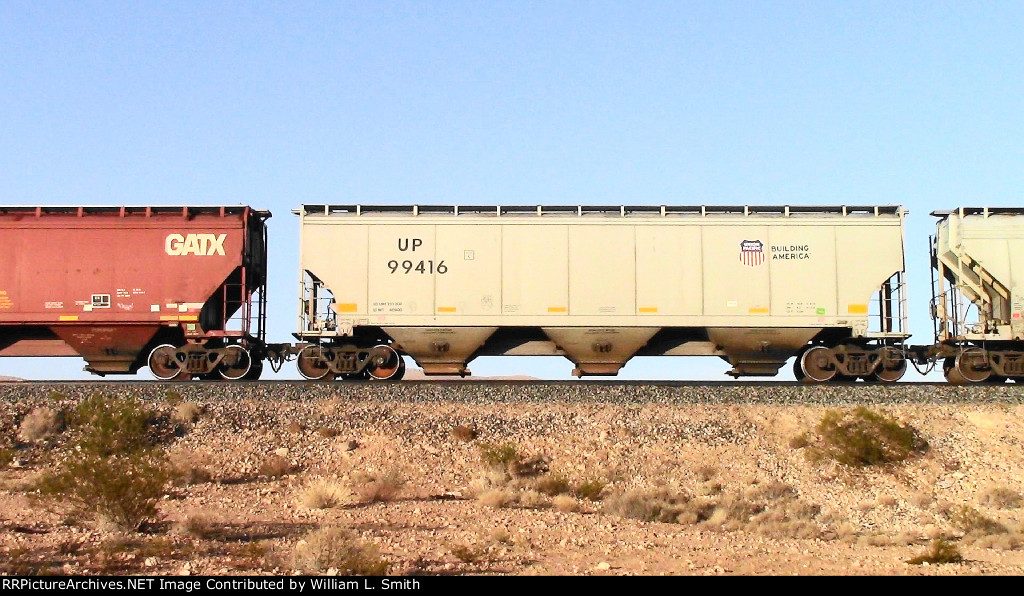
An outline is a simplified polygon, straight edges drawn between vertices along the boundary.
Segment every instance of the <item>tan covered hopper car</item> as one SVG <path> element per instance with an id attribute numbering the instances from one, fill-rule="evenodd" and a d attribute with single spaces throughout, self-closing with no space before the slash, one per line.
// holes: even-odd
<path id="1" fill-rule="evenodd" d="M 951 382 L 1002 382 L 1009 378 L 1024 380 L 1024 208 L 960 208 L 952 211 L 938 211 L 931 214 L 938 217 L 936 234 L 932 240 L 933 292 L 932 314 L 935 322 L 935 346 L 922 346 L 926 351 L 917 356 L 921 362 L 936 359 L 942 360 L 946 377 Z"/>
<path id="2" fill-rule="evenodd" d="M 305 378 L 356 377 L 399 378 L 405 368 L 398 353 L 410 355 L 428 374 L 468 374 L 467 363 L 484 355 L 561 355 L 574 362 L 576 375 L 613 375 L 634 355 L 716 355 L 732 363 L 731 376 L 774 375 L 794 354 L 796 375 L 816 382 L 860 377 L 896 381 L 907 368 L 902 349 L 905 333 L 903 226 L 905 211 L 899 206 L 829 207 L 532 206 L 523 207 L 306 205 L 295 212 L 301 217 L 299 324 L 295 336 L 305 342 L 297 363 Z"/>

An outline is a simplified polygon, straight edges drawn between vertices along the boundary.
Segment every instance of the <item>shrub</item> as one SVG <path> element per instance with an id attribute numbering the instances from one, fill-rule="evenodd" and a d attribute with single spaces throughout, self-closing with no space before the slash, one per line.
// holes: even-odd
<path id="1" fill-rule="evenodd" d="M 516 447 L 510 443 L 506 443 L 499 445 L 488 443 L 484 443 L 479 446 L 482 463 L 487 467 L 498 470 L 505 471 L 512 465 L 520 461 L 521 457 Z"/>
<path id="2" fill-rule="evenodd" d="M 352 475 L 351 480 L 355 494 L 362 502 L 369 503 L 395 500 L 405 485 L 406 481 L 399 468 L 390 468 L 380 473 L 357 472 Z"/>
<path id="3" fill-rule="evenodd" d="M 339 507 L 350 500 L 350 493 L 343 486 L 336 482 L 328 480 L 318 480 L 307 486 L 300 499 L 303 506 L 312 509 L 327 509 Z"/>
<path id="4" fill-rule="evenodd" d="M 572 494 L 579 498 L 593 501 L 597 501 L 601 500 L 602 493 L 606 485 L 603 481 L 595 479 L 588 479 L 577 484 L 573 487 Z"/>
<path id="5" fill-rule="evenodd" d="M 35 486 L 41 497 L 59 500 L 69 504 L 80 513 L 93 515 L 102 524 L 108 524 L 117 529 L 127 531 L 139 529 L 144 522 L 155 519 L 157 515 L 157 504 L 165 492 L 165 487 L 170 478 L 168 467 L 156 454 L 136 453 L 127 455 L 113 455 L 105 457 L 86 455 L 72 458 L 62 464 L 59 472 L 43 475 Z"/>
<path id="6" fill-rule="evenodd" d="M 534 482 L 534 488 L 539 492 L 545 495 L 553 497 L 559 495 L 571 494 L 572 490 L 569 481 L 561 476 L 545 476 Z"/>
<path id="7" fill-rule="evenodd" d="M 481 557 L 483 553 L 482 549 L 467 545 L 458 545 L 452 548 L 452 554 L 461 562 L 465 564 L 471 564 L 477 562 Z"/>
<path id="8" fill-rule="evenodd" d="M 810 446 L 810 437 L 808 432 L 802 432 L 790 438 L 788 442 L 790 448 L 797 449 L 801 449 Z"/>
<path id="9" fill-rule="evenodd" d="M 928 445 L 915 429 L 908 425 L 902 425 L 894 418 L 885 414 L 875 412 L 864 407 L 859 407 L 851 412 L 832 410 L 826 412 L 816 428 L 819 440 L 810 446 L 807 452 L 808 457 L 813 460 L 828 458 L 845 465 L 859 467 L 902 462 L 913 454 L 927 451 Z"/>
<path id="10" fill-rule="evenodd" d="M 76 433 L 71 445 L 70 456 L 56 472 L 43 474 L 36 484 L 39 496 L 69 504 L 80 515 L 91 514 L 100 522 L 122 530 L 137 530 L 144 522 L 156 518 L 158 502 L 172 474 L 163 454 L 156 449 L 149 433 L 149 415 L 136 400 L 115 399 L 96 394 L 79 404 L 72 416 Z"/>
<path id="11" fill-rule="evenodd" d="M 544 507 L 548 505 L 548 499 L 542 494 L 534 490 L 522 490 L 516 493 L 515 492 L 514 500 L 522 507 L 530 509 L 536 509 Z"/>
<path id="12" fill-rule="evenodd" d="M 155 442 L 150 435 L 150 415 L 137 400 L 107 397 L 97 393 L 79 403 L 73 415 L 73 424 L 80 432 L 75 448 L 85 454 L 100 457 L 122 454 L 142 453 L 151 449 Z"/>
<path id="13" fill-rule="evenodd" d="M 527 478 L 541 475 L 548 472 L 548 460 L 542 456 L 527 458 L 520 454 L 515 446 L 509 442 L 499 445 L 485 443 L 480 446 L 481 459 L 485 466 L 495 471 L 503 472 L 511 478 Z"/>
<path id="14" fill-rule="evenodd" d="M 932 541 L 926 551 L 922 554 L 912 558 L 907 561 L 909 564 L 919 565 L 927 563 L 931 565 L 938 564 L 959 563 L 963 561 L 963 557 L 956 545 L 944 539 L 940 538 Z"/>
<path id="15" fill-rule="evenodd" d="M 59 433 L 64 428 L 64 418 L 63 413 L 47 407 L 39 407 L 32 410 L 24 417 L 19 428 L 19 433 L 23 439 L 29 442 L 37 442 Z"/>
<path id="16" fill-rule="evenodd" d="M 391 565 L 379 556 L 376 550 L 356 538 L 351 532 L 335 527 L 330 527 L 311 532 L 296 545 L 294 553 L 294 565 L 297 570 L 307 573 L 322 573 L 334 569 L 338 575 L 354 576 L 359 575 L 385 575 Z"/>

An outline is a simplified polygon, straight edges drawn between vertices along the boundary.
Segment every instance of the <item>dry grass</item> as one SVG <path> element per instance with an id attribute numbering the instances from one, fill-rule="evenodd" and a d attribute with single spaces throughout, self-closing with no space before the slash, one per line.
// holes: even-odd
<path id="1" fill-rule="evenodd" d="M 876 501 L 879 507 L 895 507 L 897 504 L 897 499 L 889 495 L 880 495 Z"/>
<path id="2" fill-rule="evenodd" d="M 314 509 L 328 509 L 340 507 L 352 500 L 351 492 L 343 485 L 335 481 L 324 479 L 320 479 L 308 485 L 304 490 L 300 498 L 300 502 L 303 507 Z"/>
<path id="3" fill-rule="evenodd" d="M 940 564 L 959 563 L 963 562 L 963 558 L 957 546 L 949 541 L 940 538 L 932 541 L 926 551 L 922 554 L 908 560 L 908 563 L 916 565 L 927 564 L 931 565 Z"/>
<path id="4" fill-rule="evenodd" d="M 469 442 L 475 439 L 478 435 L 476 429 L 468 425 L 457 425 L 452 430 L 452 437 L 461 442 Z"/>
<path id="5" fill-rule="evenodd" d="M 707 481 L 708 482 L 702 482 L 697 486 L 696 495 L 699 496 L 712 496 L 720 494 L 723 492 L 723 485 L 719 483 Z"/>
<path id="6" fill-rule="evenodd" d="M 265 459 L 261 464 L 259 470 L 259 475 L 269 478 L 279 478 L 290 474 L 293 470 L 292 464 L 285 458 L 276 454 L 272 454 Z"/>
<path id="7" fill-rule="evenodd" d="M 330 427 L 324 426 L 320 426 L 316 431 L 318 435 L 324 438 L 333 438 L 339 435 L 340 431 Z"/>
<path id="8" fill-rule="evenodd" d="M 213 475 L 206 466 L 204 457 L 193 452 L 179 453 L 173 455 L 169 458 L 171 467 L 172 479 L 175 485 L 184 486 L 207 483 L 212 481 Z"/>
<path id="9" fill-rule="evenodd" d="M 542 493 L 532 490 L 523 490 L 516 494 L 515 499 L 520 506 L 530 509 L 537 509 L 545 507 L 549 504 L 548 498 Z"/>
<path id="10" fill-rule="evenodd" d="M 972 507 L 965 505 L 949 507 L 945 513 L 951 523 L 963 532 L 965 536 L 978 537 L 1009 533 L 1009 529 L 1001 523 L 984 515 Z"/>
<path id="11" fill-rule="evenodd" d="M 477 496 L 477 500 L 486 507 L 497 509 L 504 508 L 510 505 L 514 499 L 513 495 L 510 491 L 502 489 L 492 489 L 482 492 Z"/>
<path id="12" fill-rule="evenodd" d="M 919 492 L 914 494 L 910 498 L 910 502 L 915 506 L 923 509 L 934 503 L 935 499 L 933 494 L 924 492 Z"/>
<path id="13" fill-rule="evenodd" d="M 686 495 L 673 493 L 666 489 L 645 491 L 641 490 L 635 490 L 614 494 L 604 499 L 603 506 L 604 512 L 621 517 L 645 521 L 675 522 L 681 513 L 685 512 L 685 505 L 690 502 L 690 497 Z"/>
<path id="14" fill-rule="evenodd" d="M 357 472 L 352 474 L 350 479 L 353 491 L 361 502 L 367 503 L 391 501 L 397 498 L 406 484 L 406 480 L 402 472 L 396 466 L 380 472 Z"/>
<path id="15" fill-rule="evenodd" d="M 212 518 L 202 513 L 193 513 L 185 516 L 182 520 L 175 523 L 172 528 L 172 533 L 177 535 L 186 536 L 199 539 L 208 539 L 216 535 L 214 524 Z"/>
<path id="16" fill-rule="evenodd" d="M 56 435 L 64 429 L 64 416 L 62 412 L 46 407 L 39 407 L 31 410 L 24 418 L 19 427 L 19 434 L 26 442 L 39 442 Z"/>
<path id="17" fill-rule="evenodd" d="M 1008 488 L 1002 487 L 993 487 L 984 492 L 980 498 L 980 503 L 985 506 L 997 509 L 1016 509 L 1024 505 L 1024 500 L 1019 493 Z"/>
<path id="18" fill-rule="evenodd" d="M 604 500 L 604 512 L 637 520 L 699 525 L 711 529 L 727 531 L 743 530 L 777 538 L 817 538 L 821 536 L 822 521 L 818 519 L 820 508 L 799 499 L 793 488 L 781 483 L 772 482 L 742 490 L 693 498 L 667 489 L 648 491 L 636 490 L 612 495 Z"/>
<path id="19" fill-rule="evenodd" d="M 568 495 L 560 494 L 552 498 L 552 506 L 559 511 L 564 512 L 575 512 L 579 511 L 580 507 L 579 501 L 575 498 Z"/>
<path id="20" fill-rule="evenodd" d="M 703 465 L 696 468 L 695 473 L 700 482 L 707 482 L 713 479 L 718 474 L 718 470 L 716 467 L 708 465 Z"/>
<path id="21" fill-rule="evenodd" d="M 201 406 L 193 402 L 181 402 L 176 405 L 171 415 L 171 421 L 182 424 L 194 424 L 199 418 L 204 410 Z"/>
<path id="22" fill-rule="evenodd" d="M 349 531 L 334 526 L 313 531 L 307 535 L 296 545 L 293 556 L 293 564 L 296 570 L 305 573 L 319 574 L 329 572 L 344 576 L 385 575 L 390 567 L 389 563 L 379 556 L 376 549 L 365 544 Z"/>

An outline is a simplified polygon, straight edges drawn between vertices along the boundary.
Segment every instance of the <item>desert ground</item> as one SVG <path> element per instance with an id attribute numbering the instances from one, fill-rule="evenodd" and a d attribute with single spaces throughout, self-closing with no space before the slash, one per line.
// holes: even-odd
<path id="1" fill-rule="evenodd" d="M 1023 390 L 1015 385 L 963 388 L 924 385 L 823 387 L 747 385 L 707 386 L 493 383 L 447 384 L 133 384 L 87 383 L 46 386 L 13 382 L 0 386 L 0 449 L 0 571 L 6 574 L 225 575 L 350 574 L 677 575 L 792 574 L 914 575 L 1019 574 L 1024 570 L 1024 419 Z M 99 492 L 73 483 L 54 493 L 45 480 L 71 469 L 92 444 L 81 404 L 95 394 L 108 410 L 133 399 L 146 413 L 147 461 L 167 472 L 141 522 L 117 522 L 118 482 L 107 478 L 77 480 L 112 485 Z M 908 449 L 896 462 L 844 462 L 821 422 L 830 416 L 847 430 L 864 431 L 852 422 L 859 410 L 906 431 Z"/>

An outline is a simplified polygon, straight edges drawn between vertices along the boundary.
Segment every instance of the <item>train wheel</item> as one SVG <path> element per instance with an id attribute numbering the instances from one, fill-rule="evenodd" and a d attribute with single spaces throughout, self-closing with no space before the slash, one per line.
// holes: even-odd
<path id="1" fill-rule="evenodd" d="M 373 379 L 380 380 L 399 380 L 404 376 L 405 368 L 404 361 L 397 351 L 389 346 L 383 345 L 379 345 L 374 348 L 370 360 L 369 374 Z"/>
<path id="2" fill-rule="evenodd" d="M 262 374 L 264 368 L 264 364 L 262 360 L 258 360 L 256 361 L 252 361 L 252 364 L 248 373 L 244 376 L 244 380 L 250 381 L 254 381 L 259 380 Z"/>
<path id="3" fill-rule="evenodd" d="M 236 345 L 231 345 L 226 348 L 235 352 L 235 363 L 230 365 L 221 363 L 219 373 L 221 377 L 227 380 L 240 380 L 246 377 L 252 367 L 252 361 L 249 352 L 245 349 Z"/>
<path id="4" fill-rule="evenodd" d="M 837 372 L 831 358 L 831 350 L 822 346 L 814 346 L 804 352 L 799 361 L 800 367 L 803 374 L 803 381 L 810 383 L 821 383 L 831 381 L 837 374 Z"/>
<path id="5" fill-rule="evenodd" d="M 954 368 L 958 371 L 965 381 L 973 383 L 984 382 L 991 376 L 992 372 L 989 366 L 986 352 L 979 348 L 967 348 L 959 353 L 956 357 L 954 363 Z"/>
<path id="6" fill-rule="evenodd" d="M 177 358 L 177 348 L 169 344 L 165 344 L 157 347 L 151 352 L 147 362 L 151 372 L 157 379 L 164 381 L 180 381 L 187 380 L 191 377 L 183 367 L 183 362 Z"/>
<path id="7" fill-rule="evenodd" d="M 877 369 L 871 376 L 873 380 L 890 383 L 895 382 L 901 379 L 907 370 L 907 361 L 902 352 L 892 347 L 886 347 L 881 350 L 882 356 L 881 361 Z"/>
<path id="8" fill-rule="evenodd" d="M 311 345 L 304 348 L 299 352 L 297 359 L 297 366 L 298 370 L 303 377 L 309 380 L 318 380 L 323 379 L 328 376 L 330 370 L 325 364 L 322 358 L 322 349 L 318 346 Z"/>
<path id="9" fill-rule="evenodd" d="M 943 373 L 948 383 L 958 385 L 966 383 L 966 381 L 955 366 L 955 358 L 945 358 L 943 364 Z"/>

